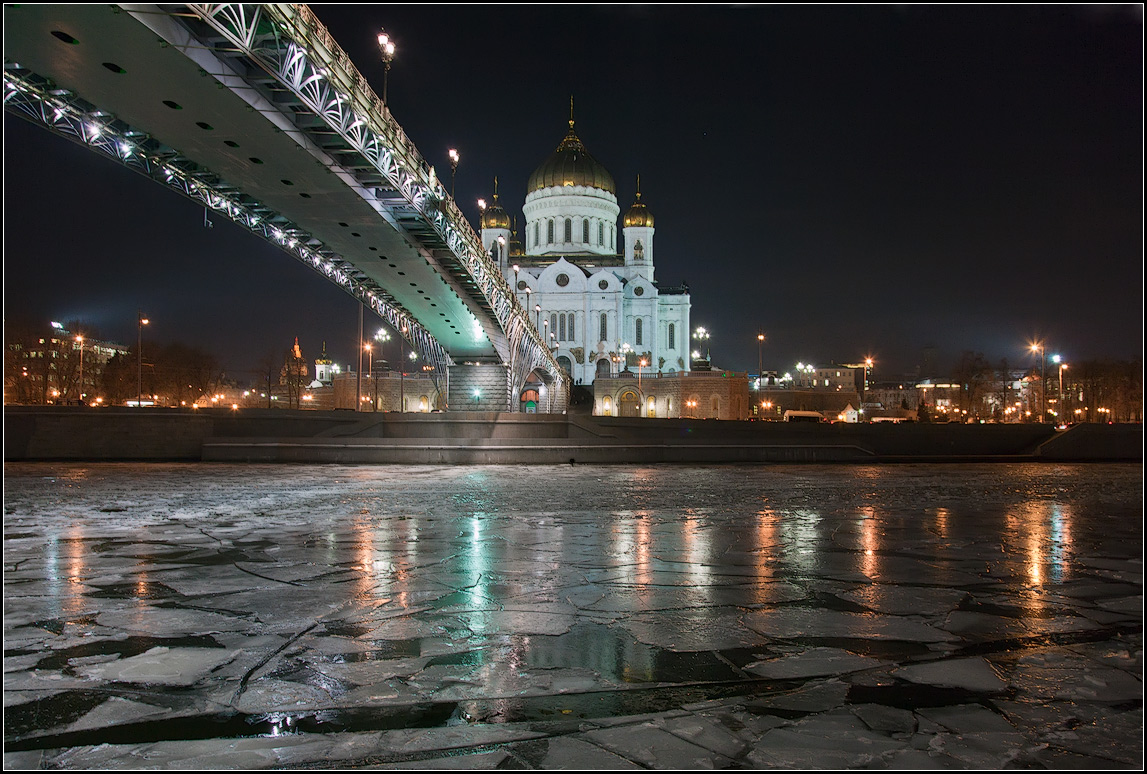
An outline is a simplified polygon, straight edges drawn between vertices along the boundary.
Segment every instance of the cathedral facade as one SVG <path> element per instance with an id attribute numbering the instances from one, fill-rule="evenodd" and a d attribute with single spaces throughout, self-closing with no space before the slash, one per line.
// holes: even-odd
<path id="1" fill-rule="evenodd" d="M 484 247 L 497 261 L 500 269 L 574 383 L 589 385 L 597 378 L 642 369 L 646 375 L 687 373 L 690 363 L 690 298 L 687 286 L 667 287 L 657 284 L 654 271 L 654 217 L 641 199 L 640 179 L 635 200 L 622 218 L 612 175 L 586 151 L 570 119 L 568 132 L 555 151 L 530 175 L 523 210 L 525 230 L 519 235 L 495 192 L 493 203 L 481 213 L 481 236 Z"/>

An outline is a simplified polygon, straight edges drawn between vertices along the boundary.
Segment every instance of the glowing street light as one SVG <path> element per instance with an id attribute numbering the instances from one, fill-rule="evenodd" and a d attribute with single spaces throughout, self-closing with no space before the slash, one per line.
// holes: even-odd
<path id="1" fill-rule="evenodd" d="M 368 354 L 368 370 L 374 389 L 374 399 L 372 403 L 372 411 L 377 411 L 377 381 L 375 378 L 373 370 L 373 348 L 370 342 L 363 343 L 363 347 Z"/>
<path id="2" fill-rule="evenodd" d="M 1061 356 L 1057 354 L 1052 357 L 1054 363 L 1058 364 L 1059 380 L 1059 388 L 1057 416 L 1060 417 L 1060 421 L 1064 421 L 1066 412 L 1064 408 L 1063 397 L 1063 371 L 1068 368 L 1068 364 L 1062 361 Z"/>
<path id="3" fill-rule="evenodd" d="M 453 200 L 455 193 L 455 181 L 456 173 L 460 159 L 459 152 L 455 149 L 451 148 L 448 152 L 452 171 L 451 190 L 451 197 Z"/>
<path id="4" fill-rule="evenodd" d="M 137 310 L 138 329 L 137 342 L 137 363 L 138 367 L 137 394 L 137 408 L 142 408 L 142 334 L 143 326 L 149 324 L 150 320 L 142 316 L 142 312 Z"/>
<path id="5" fill-rule="evenodd" d="M 380 56 L 384 65 L 384 86 L 382 98 L 383 105 L 387 105 L 388 73 L 395 54 L 395 47 L 394 43 L 383 29 L 377 36 L 378 45 L 380 52 Z"/>
<path id="6" fill-rule="evenodd" d="M 1039 352 L 1041 359 L 1040 404 L 1040 423 L 1045 422 L 1046 406 L 1046 390 L 1045 386 L 1046 366 L 1046 354 L 1043 342 L 1036 342 L 1031 344 L 1030 348 L 1033 353 Z"/>
<path id="7" fill-rule="evenodd" d="M 74 338 L 80 345 L 79 374 L 79 392 L 81 404 L 82 405 L 84 397 L 84 374 L 83 365 L 84 343 L 84 338 L 82 335 L 78 335 Z M 1061 386 L 1062 384 L 1062 377 L 1061 379 Z"/>

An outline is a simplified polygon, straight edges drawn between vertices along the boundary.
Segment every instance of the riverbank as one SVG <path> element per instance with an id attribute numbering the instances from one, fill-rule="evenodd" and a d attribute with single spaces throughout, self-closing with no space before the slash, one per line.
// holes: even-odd
<path id="1" fill-rule="evenodd" d="M 243 411 L 5 406 L 5 460 L 310 462 L 317 463 L 486 464 L 529 464 L 840 462 L 1143 461 L 1142 425 L 1080 424 L 1059 432 L 1049 425 L 832 424 L 828 425 L 677 419 L 654 419 L 496 413 L 436 414 L 362 413 L 247 409 Z"/>

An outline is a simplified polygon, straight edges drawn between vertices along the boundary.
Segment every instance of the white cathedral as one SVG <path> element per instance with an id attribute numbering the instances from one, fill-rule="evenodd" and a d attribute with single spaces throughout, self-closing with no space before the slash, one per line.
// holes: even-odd
<path id="1" fill-rule="evenodd" d="M 586 151 L 570 119 L 568 133 L 557 148 L 530 176 L 523 211 L 525 218 L 524 245 L 518 239 L 506 210 L 499 204 L 495 186 L 494 202 L 481 213 L 481 236 L 484 247 L 496 259 L 502 271 L 575 384 L 590 385 L 596 377 L 643 369 L 646 375 L 688 372 L 690 363 L 690 298 L 687 286 L 659 288 L 654 275 L 654 217 L 641 199 L 639 178 L 636 199 L 622 219 L 623 252 L 617 252 L 617 224 L 620 213 L 614 181 L 609 172 Z"/>

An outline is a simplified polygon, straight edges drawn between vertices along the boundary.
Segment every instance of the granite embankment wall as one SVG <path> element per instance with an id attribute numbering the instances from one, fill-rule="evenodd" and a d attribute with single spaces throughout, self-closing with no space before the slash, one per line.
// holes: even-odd
<path id="1" fill-rule="evenodd" d="M 919 424 L 829 425 L 477 413 L 413 414 L 295 411 L 252 409 L 238 411 L 15 406 L 5 408 L 5 460 L 112 460 L 391 463 L 522 463 L 793 462 L 1096 461 L 1143 461 L 1142 425 L 1078 425 L 1060 432 L 1047 425 L 941 425 Z"/>

